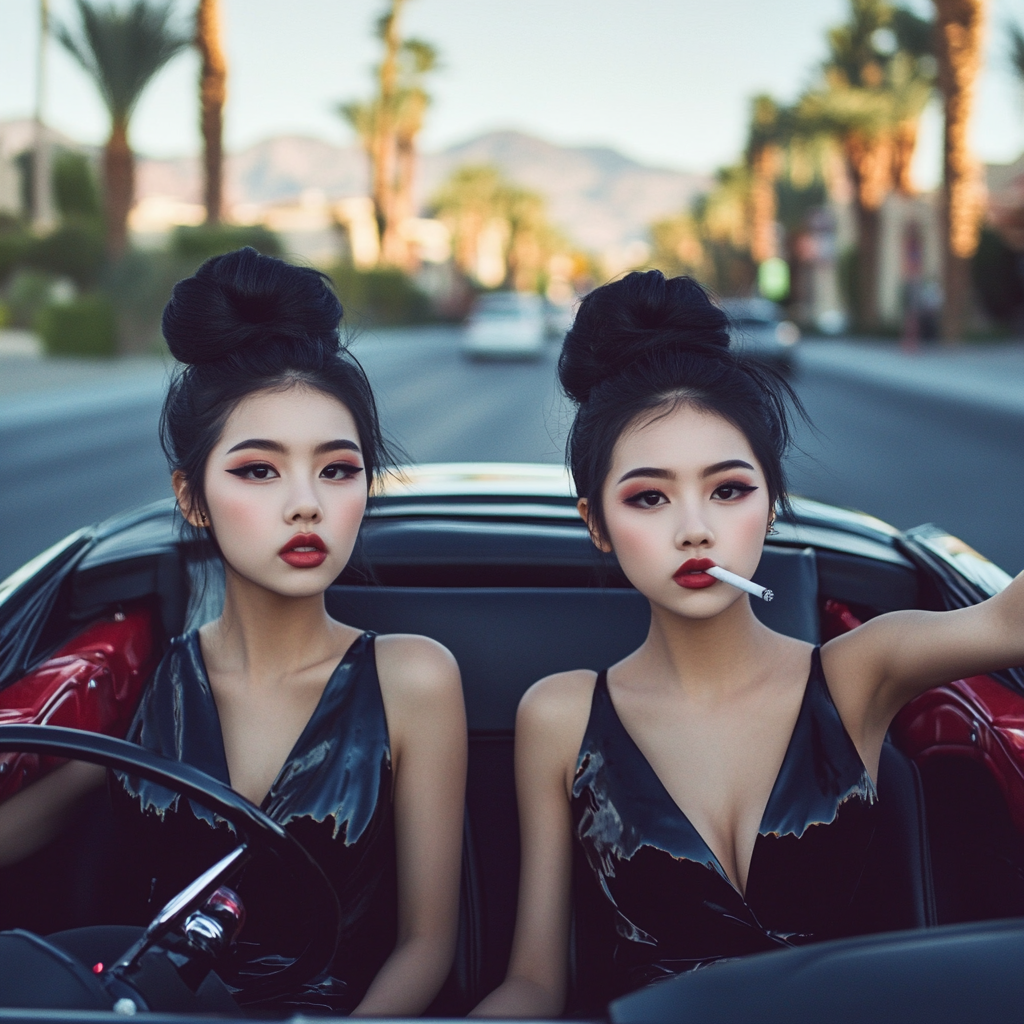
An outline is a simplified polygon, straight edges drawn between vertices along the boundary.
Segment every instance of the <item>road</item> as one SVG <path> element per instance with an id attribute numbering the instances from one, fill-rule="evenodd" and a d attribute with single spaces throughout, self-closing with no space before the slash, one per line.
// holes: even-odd
<path id="1" fill-rule="evenodd" d="M 806 496 L 866 510 L 902 528 L 930 521 L 943 525 L 1012 573 L 1024 569 L 1024 515 L 1024 419 L 1005 410 L 968 407 L 858 379 L 809 359 L 801 367 L 795 382 L 815 426 L 798 430 L 799 447 L 789 465 L 793 490 Z M 120 372 L 112 386 L 86 380 L 77 388 L 72 374 L 46 395 L 0 396 L 0 578 L 80 525 L 169 494 L 167 471 L 155 437 L 164 369 L 151 366 Z M 473 364 L 459 356 L 457 332 L 443 327 L 365 336 L 353 346 L 376 390 L 386 431 L 413 461 L 560 461 L 571 411 L 554 386 L 555 348 L 534 364 Z"/>

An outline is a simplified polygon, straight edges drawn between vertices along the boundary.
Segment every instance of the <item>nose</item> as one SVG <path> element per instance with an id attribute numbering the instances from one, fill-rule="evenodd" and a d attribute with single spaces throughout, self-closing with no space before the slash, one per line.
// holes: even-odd
<path id="1" fill-rule="evenodd" d="M 679 504 L 680 513 L 676 528 L 675 543 L 678 550 L 685 551 L 710 548 L 714 543 L 714 535 L 702 512 L 700 505 L 687 502 Z"/>
<path id="2" fill-rule="evenodd" d="M 322 509 L 314 488 L 307 485 L 295 487 L 292 491 L 285 514 L 286 521 L 292 525 L 308 524 L 310 525 L 321 522 L 323 515 Z"/>

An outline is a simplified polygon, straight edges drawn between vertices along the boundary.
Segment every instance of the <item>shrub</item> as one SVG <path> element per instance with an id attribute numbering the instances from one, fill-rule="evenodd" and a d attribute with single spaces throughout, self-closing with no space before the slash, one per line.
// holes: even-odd
<path id="1" fill-rule="evenodd" d="M 331 275 L 344 308 L 346 321 L 352 325 L 392 326 L 427 323 L 435 319 L 429 298 L 400 270 L 392 268 L 381 268 L 369 270 L 358 270 L 348 264 L 334 269 Z"/>
<path id="2" fill-rule="evenodd" d="M 59 153 L 55 158 L 52 171 L 52 184 L 55 204 L 63 221 L 90 221 L 102 229 L 102 208 L 99 188 L 90 161 L 82 154 L 65 151 Z"/>
<path id="3" fill-rule="evenodd" d="M 0 286 L 4 285 L 18 267 L 22 265 L 25 254 L 32 240 L 30 235 L 25 231 L 13 228 L 9 230 L 4 226 L 0 226 Z"/>
<path id="4" fill-rule="evenodd" d="M 12 276 L 4 297 L 10 316 L 10 325 L 17 328 L 31 329 L 41 309 L 49 303 L 54 282 L 52 276 L 35 271 L 19 268 Z"/>
<path id="5" fill-rule="evenodd" d="M 246 246 L 250 246 L 265 255 L 282 256 L 283 248 L 279 238 L 275 233 L 260 225 L 249 226 L 229 225 L 203 225 L 199 226 L 180 226 L 175 229 L 170 240 L 170 250 L 173 255 L 187 259 L 201 260 Z"/>
<path id="6" fill-rule="evenodd" d="M 986 313 L 997 323 L 1007 324 L 1020 315 L 1024 302 L 1024 277 L 1021 272 L 1021 261 L 1023 257 L 1009 248 L 999 235 L 989 228 L 983 228 L 977 251 L 971 261 L 971 275 L 976 292 Z"/>
<path id="7" fill-rule="evenodd" d="M 102 295 L 86 295 L 65 304 L 51 304 L 43 308 L 37 319 L 36 329 L 42 339 L 48 354 L 94 357 L 107 357 L 115 355 L 117 350 L 116 320 L 113 305 L 107 297 Z"/>
<path id="8" fill-rule="evenodd" d="M 61 277 L 70 278 L 81 289 L 90 289 L 98 283 L 105 263 L 105 248 L 102 227 L 84 222 L 71 222 L 63 225 L 48 235 L 30 242 L 24 250 L 23 261 L 26 266 Z"/>

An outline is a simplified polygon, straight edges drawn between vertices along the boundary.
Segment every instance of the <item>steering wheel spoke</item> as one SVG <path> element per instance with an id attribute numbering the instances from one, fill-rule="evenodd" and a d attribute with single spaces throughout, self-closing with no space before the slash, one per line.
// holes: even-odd
<path id="1" fill-rule="evenodd" d="M 251 857 L 247 843 L 242 843 L 178 893 L 162 908 L 150 923 L 141 937 L 108 972 L 110 976 L 125 979 L 136 970 L 141 959 L 149 949 L 158 944 L 169 933 L 184 925 L 188 917 L 203 906 L 211 895 L 227 881 L 234 877 Z"/>

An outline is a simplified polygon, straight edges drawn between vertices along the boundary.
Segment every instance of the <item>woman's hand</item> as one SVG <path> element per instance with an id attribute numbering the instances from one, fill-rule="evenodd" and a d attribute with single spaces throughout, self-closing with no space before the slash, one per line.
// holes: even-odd
<path id="1" fill-rule="evenodd" d="M 457 936 L 467 750 L 466 720 L 458 665 L 446 648 L 422 636 L 393 635 L 376 638 L 377 665 L 388 725 L 393 766 L 398 892 L 398 935 L 395 949 L 381 968 L 353 1016 L 411 1016 L 420 1014 L 431 1004 L 451 968 Z"/>

